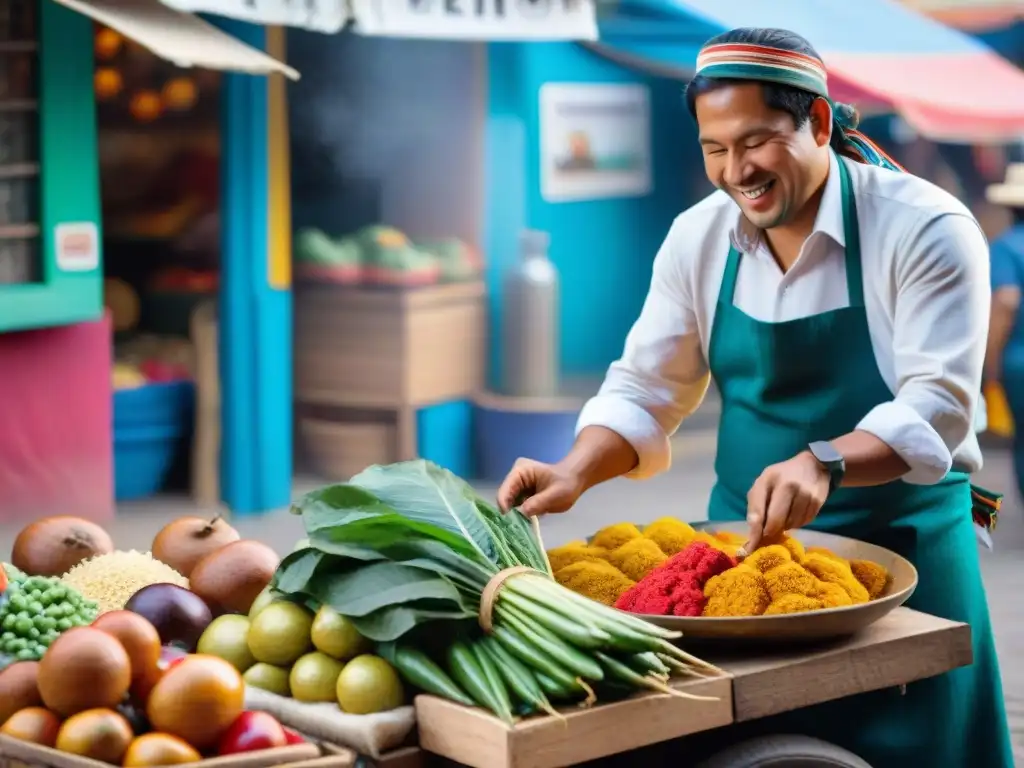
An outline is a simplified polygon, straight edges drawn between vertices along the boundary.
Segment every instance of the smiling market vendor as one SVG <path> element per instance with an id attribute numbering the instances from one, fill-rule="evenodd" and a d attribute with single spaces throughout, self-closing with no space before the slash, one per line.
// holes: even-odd
<path id="1" fill-rule="evenodd" d="M 952 196 L 900 168 L 855 128 L 855 111 L 829 100 L 825 67 L 809 42 L 785 30 L 738 29 L 715 38 L 702 49 L 686 100 L 697 122 L 707 175 L 720 190 L 678 216 L 654 262 L 652 283 L 642 311 L 601 389 L 581 413 L 577 443 L 557 466 L 520 460 L 498 492 L 503 508 L 520 499 L 527 515 L 567 511 L 588 488 L 618 476 L 649 478 L 671 464 L 669 437 L 701 403 L 711 375 L 723 399 L 709 519 L 750 523 L 748 550 L 784 530 L 806 526 L 874 543 L 898 552 L 916 565 L 921 580 L 909 606 L 972 626 L 974 664 L 906 688 L 870 693 L 760 722 L 765 730 L 806 732 L 848 748 L 877 768 L 901 765 L 1002 768 L 1014 765 L 974 532 L 969 474 L 980 467 L 981 455 L 972 427 L 980 391 L 990 301 L 987 242 L 972 214 Z"/>

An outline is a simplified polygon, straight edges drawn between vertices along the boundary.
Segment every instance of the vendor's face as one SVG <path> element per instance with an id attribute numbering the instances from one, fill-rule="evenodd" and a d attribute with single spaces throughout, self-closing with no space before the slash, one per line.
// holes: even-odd
<path id="1" fill-rule="evenodd" d="M 821 98 L 814 103 L 811 120 L 798 130 L 789 113 L 770 109 L 765 103 L 761 86 L 757 83 L 722 87 L 697 97 L 695 107 L 706 172 L 711 182 L 732 196 L 751 223 L 764 230 L 791 223 L 800 213 L 819 185 L 823 164 L 827 170 L 831 115 L 828 106 Z"/>

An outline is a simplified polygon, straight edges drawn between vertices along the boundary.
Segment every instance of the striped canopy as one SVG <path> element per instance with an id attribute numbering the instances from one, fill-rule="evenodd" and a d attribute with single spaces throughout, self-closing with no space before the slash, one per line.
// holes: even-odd
<path id="1" fill-rule="evenodd" d="M 619 16 L 602 25 L 601 42 L 624 62 L 645 65 L 664 74 L 690 78 L 701 43 L 715 34 L 736 27 L 783 27 L 808 38 L 822 56 L 829 75 L 829 89 L 833 99 L 854 103 L 868 109 L 889 108 L 897 110 L 919 133 L 935 140 L 972 143 L 1016 141 L 1024 136 L 1024 73 L 970 36 L 926 17 L 892 0 L 857 0 L 850 2 L 802 0 L 622 0 Z"/>

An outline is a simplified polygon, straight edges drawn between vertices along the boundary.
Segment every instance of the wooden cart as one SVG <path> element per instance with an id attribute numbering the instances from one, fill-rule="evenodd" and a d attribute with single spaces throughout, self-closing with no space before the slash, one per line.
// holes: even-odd
<path id="1" fill-rule="evenodd" d="M 471 766 L 475 768 L 564 768 L 600 758 L 627 753 L 646 746 L 874 690 L 901 686 L 972 663 L 971 629 L 965 624 L 948 621 L 901 607 L 856 636 L 817 648 L 731 657 L 703 656 L 728 672 L 727 678 L 674 683 L 675 688 L 718 698 L 717 702 L 695 701 L 658 694 L 644 695 L 590 709 L 565 710 L 565 720 L 548 717 L 529 718 L 511 728 L 481 710 L 467 708 L 432 696 L 419 696 L 416 701 L 420 746 L 427 753 L 446 759 L 429 764 Z"/>

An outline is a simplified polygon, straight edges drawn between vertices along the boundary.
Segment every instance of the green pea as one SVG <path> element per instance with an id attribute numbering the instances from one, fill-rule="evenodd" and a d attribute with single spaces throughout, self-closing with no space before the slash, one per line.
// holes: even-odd
<path id="1" fill-rule="evenodd" d="M 21 636 L 25 636 L 33 627 L 32 621 L 27 618 L 21 617 L 16 621 L 14 629 L 16 633 Z"/>
<path id="2" fill-rule="evenodd" d="M 29 603 L 28 609 L 31 613 L 35 615 L 39 615 L 43 613 L 45 609 L 42 603 L 37 599 Z"/>
<path id="3" fill-rule="evenodd" d="M 56 626 L 59 631 L 62 632 L 66 631 L 72 628 L 73 624 L 71 620 L 67 618 L 62 618 L 56 622 Z"/>
<path id="4" fill-rule="evenodd" d="M 57 619 L 48 615 L 37 620 L 36 624 L 42 631 L 47 632 L 56 628 L 57 623 Z"/>
<path id="5" fill-rule="evenodd" d="M 22 593 L 15 593 L 10 599 L 11 606 L 14 610 L 19 612 L 25 610 L 28 605 L 28 601 Z"/>
<path id="6" fill-rule="evenodd" d="M 33 626 L 27 631 L 27 637 L 32 640 L 38 640 L 41 635 L 40 631 L 37 627 Z"/>

